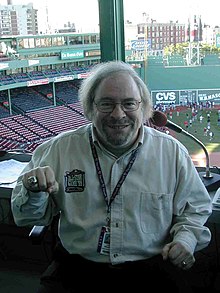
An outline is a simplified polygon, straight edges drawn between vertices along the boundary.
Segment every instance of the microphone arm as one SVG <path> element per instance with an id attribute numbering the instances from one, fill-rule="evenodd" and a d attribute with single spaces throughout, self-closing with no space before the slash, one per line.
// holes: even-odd
<path id="1" fill-rule="evenodd" d="M 206 171 L 204 172 L 199 172 L 199 175 L 207 190 L 208 191 L 216 191 L 220 186 L 220 174 L 216 174 L 216 173 L 211 174 L 210 169 L 209 155 L 207 150 L 204 144 L 194 136 L 183 129 L 179 126 L 168 120 L 167 121 L 165 125 L 165 126 L 178 133 L 182 133 L 186 136 L 191 138 L 194 141 L 201 146 L 205 153 L 206 159 Z"/>
<path id="2" fill-rule="evenodd" d="M 191 134 L 186 131 L 176 124 L 171 121 L 167 120 L 167 118 L 165 114 L 159 111 L 154 111 L 153 116 L 153 117 L 149 119 L 149 123 L 154 123 L 152 124 L 161 127 L 165 126 L 168 128 L 178 133 L 182 133 L 186 136 L 190 138 L 200 146 L 204 151 L 206 158 L 206 168 L 205 172 L 198 172 L 201 179 L 205 186 L 208 191 L 216 191 L 220 186 L 220 174 L 215 173 L 211 174 L 210 169 L 210 164 L 209 155 L 207 150 L 205 146 L 201 141 Z"/>
<path id="3" fill-rule="evenodd" d="M 204 144 L 194 136 L 193 135 L 186 131 L 176 124 L 175 124 L 169 120 L 167 120 L 167 122 L 165 126 L 174 131 L 178 133 L 181 133 L 188 137 L 189 137 L 202 147 L 203 151 L 204 150 L 206 158 L 206 170 L 204 175 L 202 176 L 205 178 L 212 178 L 213 176 L 210 171 L 210 161 L 208 152 Z"/>

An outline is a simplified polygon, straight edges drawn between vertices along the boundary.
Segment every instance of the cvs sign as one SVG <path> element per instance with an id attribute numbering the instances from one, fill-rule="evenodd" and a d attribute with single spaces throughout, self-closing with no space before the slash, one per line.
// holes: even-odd
<path id="1" fill-rule="evenodd" d="M 167 104 L 172 103 L 178 103 L 179 101 L 179 91 L 160 91 L 156 92 L 152 92 L 152 96 L 154 104 L 165 103 Z"/>

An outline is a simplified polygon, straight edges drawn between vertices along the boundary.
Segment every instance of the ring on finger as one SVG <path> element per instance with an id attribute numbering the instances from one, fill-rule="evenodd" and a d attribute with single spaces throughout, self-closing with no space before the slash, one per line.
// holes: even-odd
<path id="1" fill-rule="evenodd" d="M 184 261 L 181 262 L 182 267 L 184 267 L 188 264 Z"/>
<path id="2" fill-rule="evenodd" d="M 31 176 L 27 178 L 27 183 L 28 181 L 29 186 L 33 187 L 38 184 L 38 180 L 36 176 Z"/>

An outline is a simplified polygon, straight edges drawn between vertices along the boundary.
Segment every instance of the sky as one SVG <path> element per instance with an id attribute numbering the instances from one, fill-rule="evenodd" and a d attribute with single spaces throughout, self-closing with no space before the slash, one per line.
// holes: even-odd
<path id="1" fill-rule="evenodd" d="M 220 26 L 220 0 L 211 0 L 207 1 L 197 0 L 181 0 L 183 1 L 173 0 L 124 0 L 124 19 L 134 22 L 142 22 L 143 18 L 143 13 L 145 12 L 149 15 L 149 19 L 153 19 L 159 22 L 179 21 L 179 23 L 187 23 L 188 18 L 194 14 L 201 15 L 202 19 L 202 23 Z M 63 24 L 68 22 L 75 23 L 77 31 L 80 32 L 86 30 L 92 32 L 98 31 L 98 0 L 64 0 L 60 1 L 50 0 L 11 0 L 14 5 L 33 3 L 34 7 L 39 10 L 39 27 L 45 25 L 47 18 L 53 27 L 63 27 Z M 1 5 L 7 5 L 7 0 L 0 0 Z M 46 6 L 48 9 L 48 17 L 46 17 Z"/>

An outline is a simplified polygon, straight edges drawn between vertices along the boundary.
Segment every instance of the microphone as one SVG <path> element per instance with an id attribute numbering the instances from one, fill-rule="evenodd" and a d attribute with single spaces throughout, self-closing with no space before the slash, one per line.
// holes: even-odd
<path id="1" fill-rule="evenodd" d="M 201 141 L 191 134 L 183 129 L 178 125 L 167 119 L 167 117 L 164 113 L 157 110 L 153 112 L 153 114 L 152 118 L 150 118 L 151 123 L 159 127 L 163 127 L 165 126 L 170 129 L 178 133 L 181 133 L 190 138 L 202 147 L 203 150 L 205 154 L 206 160 L 206 167 L 205 172 L 199 172 L 200 177 L 208 191 L 213 191 L 217 190 L 220 186 L 220 174 L 216 174 L 216 173 L 212 174 L 210 171 L 210 161 L 208 152 L 205 146 Z"/>

